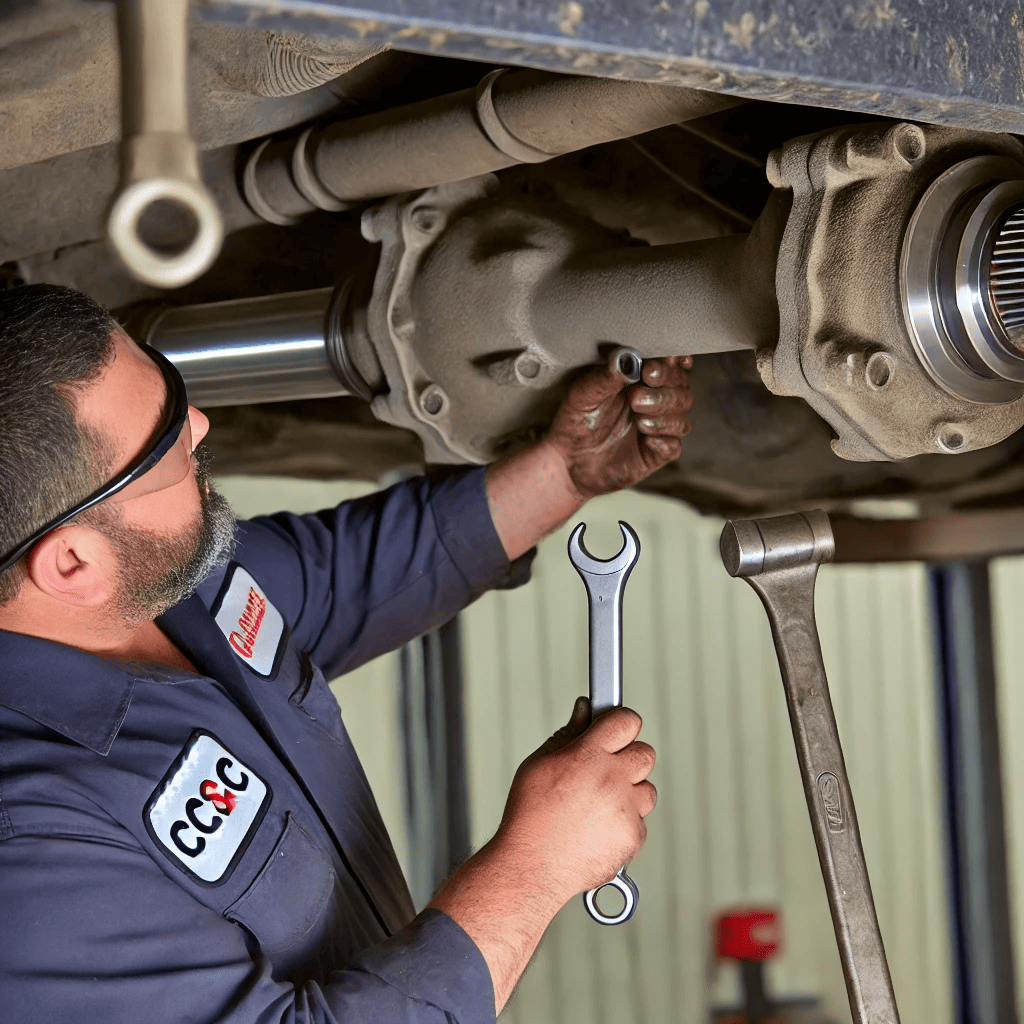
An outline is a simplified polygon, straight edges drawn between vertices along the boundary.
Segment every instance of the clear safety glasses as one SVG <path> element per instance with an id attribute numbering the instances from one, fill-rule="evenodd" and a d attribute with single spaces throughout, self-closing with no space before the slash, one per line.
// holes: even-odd
<path id="1" fill-rule="evenodd" d="M 190 473 L 193 448 L 186 389 L 183 379 L 174 365 L 159 351 L 146 347 L 145 351 L 162 372 L 167 388 L 167 401 L 162 420 L 154 435 L 156 439 L 152 446 L 134 460 L 118 475 L 75 506 L 44 525 L 16 547 L 0 557 L 0 573 L 12 566 L 46 535 L 88 509 L 104 501 L 122 502 L 172 486 L 185 478 Z"/>

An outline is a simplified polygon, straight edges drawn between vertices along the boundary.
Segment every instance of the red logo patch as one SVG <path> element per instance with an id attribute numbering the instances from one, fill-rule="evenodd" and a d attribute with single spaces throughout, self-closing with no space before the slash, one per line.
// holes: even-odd
<path id="1" fill-rule="evenodd" d="M 251 586 L 245 608 L 238 621 L 238 630 L 233 631 L 229 637 L 229 643 L 243 657 L 251 659 L 253 655 L 253 648 L 266 613 L 267 602 Z"/>

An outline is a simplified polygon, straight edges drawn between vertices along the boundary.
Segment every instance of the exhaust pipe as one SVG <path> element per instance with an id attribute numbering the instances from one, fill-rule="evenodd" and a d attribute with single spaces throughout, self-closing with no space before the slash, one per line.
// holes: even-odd
<path id="1" fill-rule="evenodd" d="M 471 178 L 520 163 L 540 162 L 598 144 L 631 137 L 666 125 L 696 119 L 746 101 L 705 91 L 615 80 L 569 76 L 529 69 L 501 70 L 485 75 L 479 86 L 359 118 L 342 120 L 265 140 L 251 155 L 243 175 L 244 196 L 255 213 L 271 223 L 287 225 L 316 210 L 338 211 L 365 201 Z"/>
<path id="2" fill-rule="evenodd" d="M 158 315 L 140 339 L 161 351 L 176 366 L 186 382 L 190 401 L 200 408 L 355 395 L 369 400 L 371 390 L 350 360 L 344 342 L 351 312 L 352 278 L 337 287 L 168 309 Z"/>

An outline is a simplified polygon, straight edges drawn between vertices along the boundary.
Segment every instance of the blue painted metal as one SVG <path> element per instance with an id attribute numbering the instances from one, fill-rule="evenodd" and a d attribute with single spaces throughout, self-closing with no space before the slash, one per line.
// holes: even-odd
<path id="1" fill-rule="evenodd" d="M 505 64 L 516 64 L 580 74 L 654 81 L 762 98 L 991 130 L 1024 132 L 1024 10 L 1013 0 L 855 0 L 847 3 L 823 3 L 813 0 L 603 0 L 359 0 L 347 5 L 328 0 L 197 0 L 198 14 L 207 20 L 355 39 L 400 49 Z"/>

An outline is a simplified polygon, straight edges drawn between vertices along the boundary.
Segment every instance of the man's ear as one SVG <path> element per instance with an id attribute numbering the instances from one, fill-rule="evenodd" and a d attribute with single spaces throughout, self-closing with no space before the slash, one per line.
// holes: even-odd
<path id="1" fill-rule="evenodd" d="M 51 598 L 67 604 L 84 607 L 100 607 L 113 597 L 116 570 L 110 545 L 100 533 L 86 526 L 76 524 L 56 529 L 35 546 L 28 559 L 28 575 L 36 587 Z"/>

